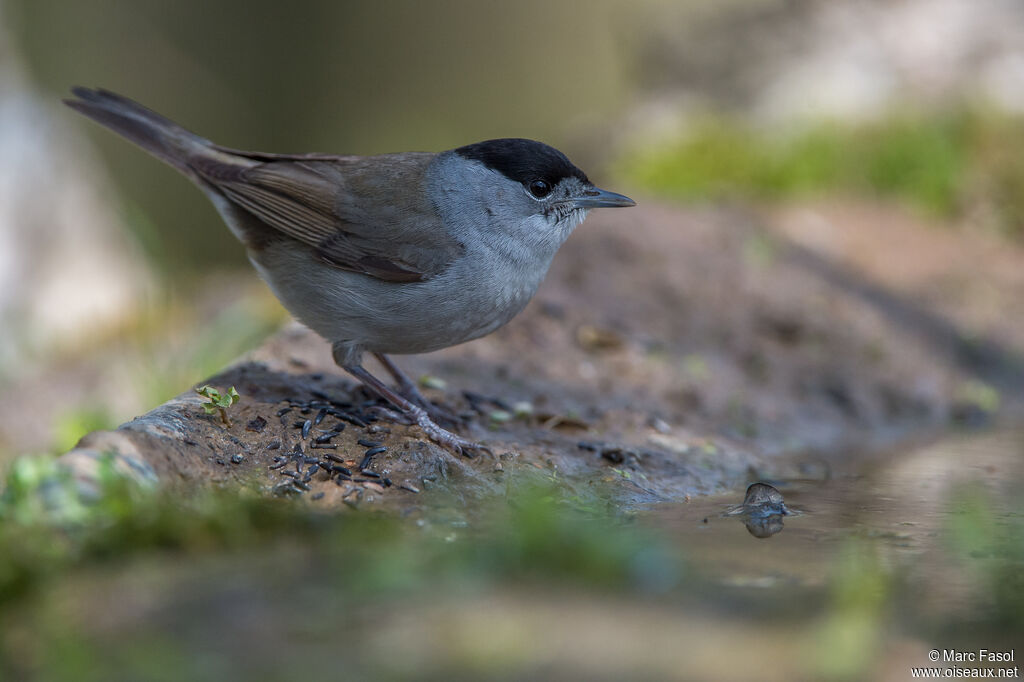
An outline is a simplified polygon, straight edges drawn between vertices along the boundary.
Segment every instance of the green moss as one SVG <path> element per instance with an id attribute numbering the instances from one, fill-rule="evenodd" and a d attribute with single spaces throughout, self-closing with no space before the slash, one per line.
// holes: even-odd
<path id="1" fill-rule="evenodd" d="M 757 128 L 731 118 L 705 118 L 694 123 L 684 137 L 630 153 L 617 166 L 624 179 L 659 195 L 691 200 L 752 200 L 765 201 L 838 194 L 890 199 L 903 202 L 934 216 L 951 219 L 980 216 L 1003 231 L 1018 236 L 1024 235 L 1024 122 L 1009 115 L 967 108 L 941 113 L 896 113 L 872 123 L 854 124 L 819 122 L 791 132 Z"/>

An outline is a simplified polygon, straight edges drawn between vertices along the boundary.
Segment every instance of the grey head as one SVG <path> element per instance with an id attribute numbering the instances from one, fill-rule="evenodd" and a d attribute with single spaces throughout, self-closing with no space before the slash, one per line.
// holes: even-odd
<path id="1" fill-rule="evenodd" d="M 477 233 L 492 248 L 513 259 L 532 259 L 544 267 L 565 240 L 593 208 L 634 206 L 635 202 L 625 196 L 599 189 L 560 151 L 544 143 L 522 138 L 503 138 L 476 143 L 441 153 L 436 157 L 428 174 L 431 192 L 444 221 L 455 233 Z"/>

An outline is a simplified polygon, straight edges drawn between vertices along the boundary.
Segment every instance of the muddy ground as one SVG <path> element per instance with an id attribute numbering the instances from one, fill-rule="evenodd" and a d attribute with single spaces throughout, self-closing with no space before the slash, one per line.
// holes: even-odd
<path id="1" fill-rule="evenodd" d="M 815 204 L 777 211 L 686 208 L 643 202 L 635 210 L 594 213 L 562 249 L 540 291 L 522 315 L 488 338 L 428 355 L 395 358 L 413 377 L 428 377 L 426 395 L 463 418 L 462 433 L 489 446 L 496 456 L 456 457 L 427 441 L 419 429 L 375 418 L 374 400 L 333 364 L 327 343 L 297 325 L 287 327 L 250 355 L 207 382 L 222 389 L 235 385 L 243 399 L 229 410 L 231 425 L 203 412 L 199 396 L 189 392 L 111 432 L 90 433 L 65 459 L 87 483 L 100 453 L 115 451 L 123 468 L 142 479 L 173 485 L 242 484 L 272 495 L 301 495 L 324 507 L 386 508 L 403 513 L 497 493 L 540 476 L 575 486 L 603 485 L 624 504 L 671 500 L 743 486 L 752 479 L 780 477 L 824 478 L 861 458 L 953 426 L 981 424 L 1014 400 L 1023 386 L 1024 250 L 993 236 L 945 229 L 893 208 Z M 323 415 L 303 438 L 303 423 Z"/>

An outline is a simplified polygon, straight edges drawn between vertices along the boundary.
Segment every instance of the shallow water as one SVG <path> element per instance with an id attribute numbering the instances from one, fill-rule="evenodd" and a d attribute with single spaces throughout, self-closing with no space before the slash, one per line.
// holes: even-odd
<path id="1" fill-rule="evenodd" d="M 878 628 L 885 626 L 907 635 L 947 645 L 986 632 L 1019 633 L 1023 621 L 1018 584 L 1024 550 L 1024 430 L 1012 426 L 988 432 L 955 434 L 931 445 L 874 459 L 857 473 L 822 481 L 794 480 L 769 481 L 783 493 L 787 507 L 799 513 L 779 518 L 782 530 L 766 538 L 755 537 L 747 530 L 742 517 L 723 514 L 743 500 L 743 491 L 650 509 L 648 519 L 669 532 L 685 553 L 692 572 L 699 577 L 705 604 L 733 604 L 737 593 L 752 608 L 757 601 L 781 602 L 778 613 L 841 612 L 846 588 L 855 595 L 848 603 L 872 602 Z M 992 626 L 971 632 L 956 630 L 959 624 L 967 622 Z M 866 592 L 877 592 L 877 599 L 868 599 Z"/>

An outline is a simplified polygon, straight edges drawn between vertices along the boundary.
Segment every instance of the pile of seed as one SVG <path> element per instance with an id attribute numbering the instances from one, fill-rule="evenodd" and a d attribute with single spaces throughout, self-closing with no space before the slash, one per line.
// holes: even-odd
<path id="1" fill-rule="evenodd" d="M 379 441 L 361 437 L 356 442 L 365 449 L 357 466 L 353 458 L 346 458 L 334 452 L 338 446 L 331 442 L 349 426 L 371 430 L 378 417 L 366 410 L 378 404 L 372 401 L 356 406 L 330 399 L 325 394 L 314 392 L 315 399 L 310 401 L 288 400 L 288 405 L 276 411 L 282 426 L 294 428 L 300 432 L 301 439 L 289 453 L 275 456 L 269 468 L 285 479 L 273 491 L 278 494 L 302 494 L 311 490 L 310 483 L 316 475 L 326 476 L 322 480 L 332 480 L 341 487 L 349 483 L 373 483 L 387 488 L 393 485 L 392 481 L 371 469 L 374 457 L 387 452 L 387 447 Z M 274 440 L 267 446 L 267 450 L 279 450 L 282 444 L 280 440 Z M 402 484 L 401 488 L 417 492 L 412 486 Z"/>

